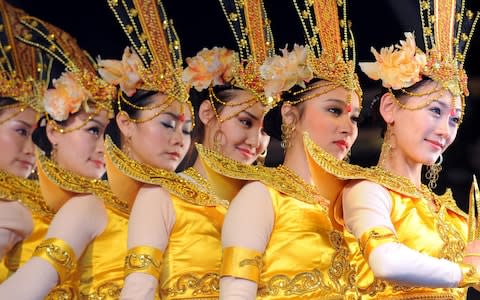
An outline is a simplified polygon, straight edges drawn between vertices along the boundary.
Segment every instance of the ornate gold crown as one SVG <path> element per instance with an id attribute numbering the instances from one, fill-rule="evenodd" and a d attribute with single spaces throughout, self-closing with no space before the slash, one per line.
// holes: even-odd
<path id="1" fill-rule="evenodd" d="M 273 107 L 280 99 L 280 95 L 266 96 L 264 92 L 265 84 L 265 79 L 262 77 L 260 69 L 263 63 L 270 57 L 274 57 L 274 41 L 268 17 L 262 0 L 245 0 L 241 1 L 231 0 L 218 0 L 221 6 L 225 16 L 233 32 L 238 48 L 238 54 L 235 58 L 232 69 L 232 85 L 249 91 L 254 95 L 257 100 L 267 107 Z"/>
<path id="2" fill-rule="evenodd" d="M 97 110 L 93 114 L 97 113 L 102 109 L 112 112 L 111 101 L 116 97 L 116 88 L 101 79 L 97 74 L 95 64 L 89 55 L 78 46 L 75 39 L 65 32 L 54 26 L 34 17 L 26 16 L 21 18 L 21 22 L 24 26 L 24 31 L 16 37 L 25 43 L 33 46 L 47 53 L 65 66 L 66 72 L 59 78 L 53 80 L 54 89 L 47 90 L 44 97 L 44 103 L 45 109 L 55 121 L 62 121 L 69 117 L 67 116 L 76 112 L 83 106 L 89 113 L 87 101 L 91 101 L 97 106 Z"/>
<path id="3" fill-rule="evenodd" d="M 129 69 L 139 77 L 137 81 L 130 85 L 135 89 L 141 89 L 161 92 L 167 95 L 171 99 L 185 103 L 187 103 L 189 98 L 189 93 L 188 88 L 182 81 L 183 62 L 180 41 L 173 25 L 173 20 L 169 19 L 164 8 L 161 0 L 107 0 L 108 4 L 126 35 L 130 42 L 131 46 L 135 51 L 138 58 L 136 65 Z M 101 66 L 105 66 L 105 61 L 100 61 Z M 107 60 L 107 72 L 109 66 Z"/>
<path id="4" fill-rule="evenodd" d="M 336 86 L 341 86 L 351 91 L 355 91 L 361 100 L 362 92 L 355 69 L 356 52 L 355 51 L 355 43 L 351 28 L 351 23 L 347 18 L 347 1 L 325 0 L 292 0 L 296 9 L 302 24 L 306 38 L 306 42 L 309 47 L 308 65 L 312 70 L 315 78 L 322 79 L 331 82 Z"/>
<path id="5" fill-rule="evenodd" d="M 463 66 L 475 26 L 479 18 L 479 14 L 465 9 L 465 0 L 420 0 L 420 13 L 422 24 L 423 37 L 425 46 L 425 52 L 416 47 L 413 33 L 405 33 L 407 39 L 398 45 L 382 48 L 380 54 L 372 48 L 376 61 L 372 63 L 360 63 L 362 70 L 371 78 L 376 80 L 381 79 L 384 87 L 396 90 L 407 88 L 427 77 L 441 84 L 440 89 L 448 90 L 453 96 L 460 96 L 464 107 L 464 96 L 468 96 L 467 77 Z M 430 95 L 439 89 L 425 93 Z M 417 107 L 424 107 L 424 104 Z"/>
<path id="6" fill-rule="evenodd" d="M 20 102 L 20 105 L 33 107 L 36 111 L 42 112 L 43 107 L 40 101 L 48 84 L 51 68 L 52 58 L 45 55 L 39 51 L 15 40 L 15 36 L 21 34 L 20 18 L 26 16 L 25 12 L 10 5 L 2 0 L 0 2 L 0 96 L 12 98 Z"/>

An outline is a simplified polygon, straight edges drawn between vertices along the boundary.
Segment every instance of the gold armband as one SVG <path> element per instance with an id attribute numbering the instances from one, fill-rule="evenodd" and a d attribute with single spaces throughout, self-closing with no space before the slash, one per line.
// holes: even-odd
<path id="1" fill-rule="evenodd" d="M 480 253 L 466 253 L 465 255 L 464 253 L 464 257 L 480 257 Z"/>
<path id="2" fill-rule="evenodd" d="M 461 288 L 466 287 L 477 286 L 480 282 L 480 274 L 474 266 L 468 264 L 460 263 L 459 264 L 459 265 L 461 269 L 463 277 L 461 281 L 459 283 L 459 287 Z"/>
<path id="3" fill-rule="evenodd" d="M 129 274 L 137 272 L 149 274 L 153 276 L 158 280 L 160 277 L 163 258 L 163 252 L 156 248 L 148 246 L 139 246 L 129 249 L 127 255 L 125 259 L 125 276 L 128 276 Z"/>
<path id="4" fill-rule="evenodd" d="M 45 260 L 53 266 L 57 272 L 59 277 L 59 284 L 63 283 L 73 272 L 76 268 L 76 259 L 75 254 L 72 248 L 64 241 L 60 239 L 54 238 L 50 238 L 45 240 L 39 245 L 36 248 L 32 256 L 36 256 L 41 258 Z"/>
<path id="5" fill-rule="evenodd" d="M 368 260 L 371 253 L 375 248 L 383 244 L 391 242 L 399 242 L 396 236 L 391 230 L 384 227 L 374 227 L 363 234 L 360 240 L 360 248 L 362 252 L 365 259 Z"/>
<path id="6" fill-rule="evenodd" d="M 262 266 L 262 255 L 257 251 L 249 249 L 236 247 L 231 247 L 223 249 L 223 255 L 221 272 L 221 276 L 230 276 L 250 280 L 258 283 Z"/>

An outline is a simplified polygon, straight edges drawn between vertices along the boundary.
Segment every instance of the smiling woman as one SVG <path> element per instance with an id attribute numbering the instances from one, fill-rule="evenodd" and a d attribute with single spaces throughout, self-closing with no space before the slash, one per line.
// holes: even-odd
<path id="1" fill-rule="evenodd" d="M 43 91 L 42 95 L 44 115 L 40 119 L 33 133 L 33 140 L 38 148 L 36 152 L 40 191 L 50 212 L 54 214 L 47 232 L 42 234 L 38 232 L 41 228 L 36 228 L 36 247 L 31 258 L 24 264 L 5 282 L 0 286 L 0 299 L 29 299 L 58 298 L 75 299 L 79 297 L 94 298 L 108 286 L 108 294 L 118 297 L 123 281 L 123 266 L 122 259 L 126 252 L 125 246 L 127 229 L 126 206 L 111 193 L 107 184 L 100 179 L 105 172 L 103 135 L 112 113 L 110 104 L 116 93 L 116 89 L 99 78 L 90 60 L 69 35 L 54 26 L 33 17 L 22 16 L 18 25 L 23 34 L 17 37 L 25 43 L 41 49 L 64 64 L 67 70 L 58 78 L 53 80 L 53 88 Z M 39 277 L 26 289 L 19 289 L 23 282 L 31 282 L 32 276 Z M 111 254 L 105 249 L 111 249 L 112 242 L 118 244 Z M 19 247 L 24 253 L 29 251 L 25 244 Z"/>
<path id="2" fill-rule="evenodd" d="M 394 46 L 384 48 L 379 52 L 372 48 L 376 62 L 360 63 L 362 70 L 373 80 L 381 80 L 384 89 L 374 106 L 382 120 L 384 141 L 378 165 L 369 169 L 364 169 L 344 163 L 338 163 L 324 154 L 315 155 L 318 165 L 344 180 L 352 179 L 346 186 L 340 201 L 334 205 L 334 219 L 338 225 L 344 226 L 344 232 L 352 257 L 351 262 L 357 270 L 356 286 L 361 299 L 418 299 L 422 298 L 443 299 L 465 299 L 468 286 L 477 288 L 480 281 L 480 243 L 472 234 L 472 229 L 465 213 L 457 207 L 450 191 L 440 196 L 433 193 L 441 166 L 443 153 L 454 141 L 464 113 L 465 99 L 468 95 L 467 78 L 463 65 L 468 37 L 461 43 L 456 42 L 453 19 L 465 25 L 456 33 L 466 37 L 471 36 L 471 27 L 479 17 L 477 13 L 457 11 L 461 6 L 452 1 L 422 2 L 421 16 L 424 23 L 426 53 L 417 47 L 413 33 L 404 33 L 407 39 Z M 428 185 L 422 185 L 422 166 L 426 166 Z"/>

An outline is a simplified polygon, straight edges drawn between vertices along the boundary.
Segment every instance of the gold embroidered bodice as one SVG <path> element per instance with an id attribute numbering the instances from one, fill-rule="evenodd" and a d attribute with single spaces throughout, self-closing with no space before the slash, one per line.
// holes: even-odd
<path id="1" fill-rule="evenodd" d="M 266 186 L 271 198 L 274 214 L 274 226 L 267 246 L 262 258 L 260 276 L 257 295 L 257 299 L 356 299 L 354 283 L 354 273 L 347 259 L 349 253 L 341 231 L 337 231 L 333 228 L 328 215 L 328 206 L 329 202 L 316 187 L 307 183 L 293 172 L 284 166 L 273 168 L 243 165 L 204 148 L 200 148 L 199 152 L 208 168 L 220 174 L 240 180 L 256 180 L 261 182 Z"/>
<path id="2" fill-rule="evenodd" d="M 75 273 L 71 280 L 63 285 L 55 288 L 48 297 L 54 299 L 63 295 L 69 299 L 76 297 L 89 300 L 112 299 L 118 299 L 123 285 L 124 275 L 124 258 L 127 252 L 128 210 L 127 203 L 123 202 L 114 195 L 107 182 L 99 179 L 86 178 L 68 171 L 61 168 L 43 154 L 37 153 L 39 165 L 39 176 L 42 193 L 53 210 L 57 211 L 73 196 L 77 194 L 93 194 L 104 201 L 108 220 L 102 233 L 95 237 L 87 247 L 78 261 Z"/>
<path id="3" fill-rule="evenodd" d="M 34 180 L 26 179 L 11 175 L 0 170 L 0 201 L 17 201 L 30 210 L 34 225 L 32 234 L 24 240 L 16 244 L 14 248 L 6 254 L 0 266 L 0 284 L 10 274 L 14 272 L 30 258 L 36 246 L 43 238 L 47 230 L 52 217 L 53 213 L 48 207 L 42 198 L 38 181 Z"/>
<path id="4" fill-rule="evenodd" d="M 415 250 L 433 257 L 442 258 L 455 262 L 462 262 L 467 237 L 467 229 L 466 214 L 457 207 L 450 191 L 441 196 L 436 195 L 425 186 L 418 188 L 407 178 L 393 174 L 380 167 L 364 168 L 339 161 L 313 144 L 309 138 L 305 137 L 304 141 L 306 145 L 307 153 L 317 166 L 344 180 L 355 179 L 365 179 L 376 183 L 388 190 L 392 200 L 391 220 L 399 242 Z M 369 266 L 360 249 L 358 241 L 352 234 L 345 230 L 344 235 L 352 255 L 350 259 L 356 270 L 357 276 L 356 284 L 362 299 L 465 299 L 466 289 L 450 288 L 415 288 L 402 286 L 375 279 Z M 341 198 L 336 204 L 336 219 L 340 225 L 343 224 L 341 205 Z"/>
<path id="5" fill-rule="evenodd" d="M 219 273 L 221 261 L 221 245 L 220 240 L 222 224 L 228 202 L 221 200 L 214 194 L 204 178 L 193 169 L 187 169 L 183 174 L 177 174 L 149 166 L 129 158 L 107 137 L 106 142 L 107 156 L 106 160 L 109 180 L 113 180 L 112 189 L 115 193 L 122 192 L 124 198 L 129 204 L 129 209 L 133 206 L 136 194 L 143 183 L 161 186 L 169 192 L 175 213 L 175 223 L 172 229 L 168 243 L 163 255 L 163 262 L 159 284 L 159 295 L 161 299 L 219 299 Z M 155 234 L 154 228 L 151 234 Z M 112 178 L 111 174 L 115 174 Z"/>

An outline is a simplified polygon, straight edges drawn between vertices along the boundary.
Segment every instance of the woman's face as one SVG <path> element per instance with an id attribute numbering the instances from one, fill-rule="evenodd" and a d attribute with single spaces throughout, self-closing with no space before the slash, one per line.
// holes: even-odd
<path id="1" fill-rule="evenodd" d="M 397 152 L 407 160 L 414 163 L 420 163 L 426 165 L 433 165 L 438 158 L 451 144 L 455 140 L 462 112 L 461 102 L 459 97 L 453 98 L 451 94 L 444 89 L 433 94 L 419 97 L 402 97 L 401 101 L 409 107 L 417 106 L 432 98 L 434 101 L 424 108 L 416 110 L 401 109 L 396 103 L 395 105 L 392 114 L 383 114 L 393 133 L 393 151 Z M 426 91 L 430 91 L 437 88 L 437 83 L 430 81 L 418 89 L 415 93 L 421 93 Z M 388 101 L 388 99 L 382 99 L 382 101 Z"/>
<path id="2" fill-rule="evenodd" d="M 141 111 L 135 119 L 149 121 L 135 123 L 130 120 L 121 114 L 117 118 L 117 124 L 122 122 L 125 126 L 119 125 L 123 136 L 123 147 L 126 152 L 130 152 L 131 158 L 154 167 L 170 171 L 174 171 L 184 158 L 191 144 L 192 118 L 191 112 L 187 104 L 182 104 L 177 101 L 173 101 L 163 112 L 161 108 Z M 153 101 L 147 106 L 158 106 L 165 102 L 168 98 L 163 94 L 158 93 L 151 96 Z M 158 112 L 158 116 L 151 118 Z"/>
<path id="3" fill-rule="evenodd" d="M 219 113 L 220 119 L 226 119 L 222 122 L 219 122 L 212 111 L 211 104 L 207 99 L 202 105 L 201 112 L 204 106 L 209 111 L 207 119 L 201 116 L 201 120 L 205 125 L 205 137 L 203 143 L 207 148 L 214 149 L 219 151 L 228 158 L 247 164 L 251 164 L 255 162 L 260 154 L 262 154 L 267 148 L 270 138 L 263 129 L 264 107 L 259 101 L 252 106 L 247 108 L 243 105 L 235 106 L 235 103 L 241 103 L 254 97 L 251 93 L 241 90 L 232 90 L 228 104 L 222 107 Z"/>
<path id="4" fill-rule="evenodd" d="M 54 148 L 51 155 L 59 166 L 76 174 L 90 178 L 99 178 L 105 173 L 104 152 L 104 132 L 109 120 L 107 111 L 103 110 L 95 116 L 84 125 L 90 115 L 83 110 L 69 117 L 65 126 L 66 133 L 61 133 L 54 129 L 52 124 L 47 124 L 47 135 Z M 79 128 L 69 132 L 67 130 L 71 128 Z"/>
<path id="5" fill-rule="evenodd" d="M 30 175 L 34 167 L 34 146 L 31 138 L 33 130 L 35 126 L 36 113 L 33 109 L 28 108 L 16 115 L 14 114 L 18 113 L 19 107 L 14 108 L 9 108 L 0 110 L 0 122 L 3 120 L 8 120 L 1 124 L 0 125 L 0 147 L 1 151 L 0 160 L 0 169 L 13 175 L 26 178 Z M 13 116 L 13 118 L 8 119 Z"/>
<path id="6" fill-rule="evenodd" d="M 299 109 L 303 111 L 299 120 L 296 125 L 296 139 L 302 139 L 301 133 L 308 132 L 314 142 L 325 151 L 339 159 L 343 159 L 351 148 L 358 135 L 358 130 L 357 123 L 360 111 L 359 98 L 356 93 L 349 91 L 342 87 L 339 87 L 329 92 L 315 97 L 302 103 Z M 309 92 L 310 94 L 321 93 L 321 88 L 317 88 Z M 350 103 L 347 102 L 348 97 L 351 97 Z"/>

